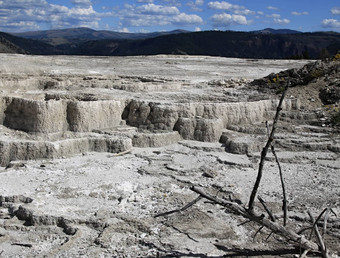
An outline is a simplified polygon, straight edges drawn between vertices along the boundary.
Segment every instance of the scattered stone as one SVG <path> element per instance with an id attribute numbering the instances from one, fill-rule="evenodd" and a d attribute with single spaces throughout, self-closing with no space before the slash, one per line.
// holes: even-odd
<path id="1" fill-rule="evenodd" d="M 208 171 L 203 172 L 202 176 L 209 178 L 215 178 L 217 175 L 216 171 L 212 170 L 208 170 Z"/>

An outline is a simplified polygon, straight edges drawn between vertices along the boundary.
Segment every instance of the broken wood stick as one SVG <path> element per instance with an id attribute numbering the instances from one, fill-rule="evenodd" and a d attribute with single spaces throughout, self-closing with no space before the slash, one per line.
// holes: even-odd
<path id="1" fill-rule="evenodd" d="M 177 212 L 181 212 L 184 211 L 189 208 L 203 198 L 200 196 L 197 197 L 197 198 L 183 207 L 182 208 L 169 211 L 155 215 L 154 218 L 160 217 L 162 216 L 166 216 Z"/>
<path id="2" fill-rule="evenodd" d="M 316 222 L 310 211 L 308 211 L 308 215 L 309 215 L 311 220 L 313 224 L 313 229 L 316 235 L 322 254 L 324 258 L 328 258 L 329 257 L 328 254 L 326 246 L 325 246 L 323 238 L 322 238 L 317 226 L 317 220 Z M 322 212 L 319 217 L 324 213 Z"/>
<path id="3" fill-rule="evenodd" d="M 117 153 L 113 154 L 114 157 L 121 156 L 129 153 L 133 150 L 131 147 L 131 149 Z"/>
<path id="4" fill-rule="evenodd" d="M 316 252 L 319 250 L 319 246 L 315 243 L 307 239 L 303 235 L 299 235 L 293 231 L 286 228 L 282 226 L 277 223 L 270 220 L 263 215 L 258 215 L 254 210 L 250 210 L 240 205 L 235 202 L 229 202 L 212 196 L 204 192 L 200 189 L 194 186 L 190 188 L 190 189 L 198 194 L 203 197 L 211 201 L 224 207 L 229 211 L 235 214 L 240 215 L 257 223 L 260 225 L 265 227 L 270 230 L 274 233 L 282 236 L 288 240 L 292 241 L 298 246 L 299 246 L 305 250 L 310 250 Z"/>
<path id="5" fill-rule="evenodd" d="M 261 196 L 258 196 L 258 198 L 260 202 L 268 214 L 270 218 L 273 222 L 275 222 L 275 218 L 274 216 L 268 207 L 266 203 L 262 198 Z"/>
<path id="6" fill-rule="evenodd" d="M 14 242 L 16 243 L 12 243 L 11 245 L 15 245 L 25 247 L 29 247 L 30 248 L 34 246 L 31 244 L 26 243 L 22 243 Z"/>

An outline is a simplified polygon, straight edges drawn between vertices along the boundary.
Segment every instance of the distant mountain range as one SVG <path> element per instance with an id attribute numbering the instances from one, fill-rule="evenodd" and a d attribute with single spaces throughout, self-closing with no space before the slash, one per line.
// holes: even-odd
<path id="1" fill-rule="evenodd" d="M 55 46 L 67 44 L 77 44 L 85 42 L 91 40 L 105 40 L 109 39 L 114 40 L 126 40 L 143 39 L 161 36 L 164 35 L 186 33 L 190 31 L 182 30 L 177 30 L 166 32 L 139 33 L 132 33 L 118 32 L 103 30 L 98 31 L 87 28 L 82 27 L 78 28 L 74 28 L 57 30 L 52 30 L 38 31 L 18 33 L 13 33 L 12 35 L 29 39 L 39 40 L 52 45 Z"/>
<path id="2" fill-rule="evenodd" d="M 303 32 L 294 30 L 286 29 L 275 29 L 268 28 L 261 30 L 257 31 L 253 31 L 253 33 L 260 34 L 298 34 Z"/>
<path id="3" fill-rule="evenodd" d="M 212 31 L 192 32 L 181 30 L 166 32 L 142 33 L 127 33 L 108 31 L 98 31 L 86 28 L 73 28 L 75 29 L 54 30 L 18 33 L 14 34 L 0 33 L 0 52 L 40 55 L 53 55 L 57 54 L 68 55 L 92 55 L 115 56 L 140 55 L 171 54 L 202 55 L 247 58 L 316 58 L 320 58 L 335 54 L 340 48 L 340 33 L 326 32 L 304 33 L 292 30 L 276 30 L 268 28 L 263 30 L 250 32 L 222 31 Z"/>

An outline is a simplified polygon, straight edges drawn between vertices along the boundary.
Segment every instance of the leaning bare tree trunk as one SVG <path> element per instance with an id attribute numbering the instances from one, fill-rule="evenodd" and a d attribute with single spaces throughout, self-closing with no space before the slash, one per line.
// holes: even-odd
<path id="1" fill-rule="evenodd" d="M 261 153 L 261 158 L 258 170 L 257 178 L 254 185 L 249 201 L 248 206 L 249 211 L 252 212 L 254 211 L 254 204 L 258 189 L 262 178 L 265 159 L 266 156 L 270 147 L 271 146 L 274 139 L 274 135 L 276 130 L 276 126 L 279 118 L 280 112 L 282 109 L 282 104 L 289 86 L 289 82 L 288 82 L 280 99 L 276 114 L 273 122 L 272 129 L 267 142 Z"/>

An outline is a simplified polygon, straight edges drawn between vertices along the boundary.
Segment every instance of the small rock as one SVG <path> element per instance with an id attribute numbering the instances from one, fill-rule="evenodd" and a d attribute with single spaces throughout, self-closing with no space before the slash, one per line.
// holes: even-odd
<path id="1" fill-rule="evenodd" d="M 209 178 L 213 178 L 217 176 L 217 172 L 214 170 L 206 170 L 208 171 L 204 171 L 202 175 L 203 176 Z"/>
<path id="2" fill-rule="evenodd" d="M 6 167 L 6 169 L 13 168 L 18 168 L 25 167 L 25 163 L 16 161 L 13 161 L 9 163 Z"/>

